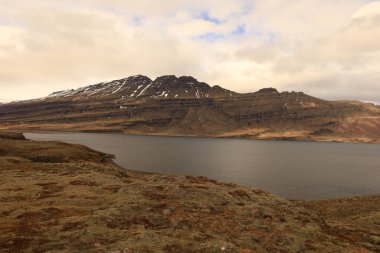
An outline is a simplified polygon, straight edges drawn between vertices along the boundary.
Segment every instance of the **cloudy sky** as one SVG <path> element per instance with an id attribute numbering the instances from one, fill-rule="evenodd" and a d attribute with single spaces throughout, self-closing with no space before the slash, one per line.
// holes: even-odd
<path id="1" fill-rule="evenodd" d="M 143 74 L 153 78 L 164 74 L 191 75 L 212 85 L 218 85 L 240 92 L 250 92 L 265 87 L 274 87 L 282 91 L 288 90 L 303 91 L 312 95 L 328 99 L 351 99 L 380 102 L 380 1 L 358 0 L 145 0 L 32 0 L 0 0 L 0 101 L 18 100 L 45 96 L 54 91 L 78 87 L 137 74 Z"/>

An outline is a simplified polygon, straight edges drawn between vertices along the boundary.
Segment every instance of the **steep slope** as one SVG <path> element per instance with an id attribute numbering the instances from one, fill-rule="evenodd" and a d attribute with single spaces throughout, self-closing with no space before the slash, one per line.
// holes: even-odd
<path id="1" fill-rule="evenodd" d="M 212 87 L 191 77 L 162 76 L 152 80 L 144 76 L 134 76 L 123 79 L 89 86 L 75 90 L 57 92 L 41 99 L 0 105 L 0 129 L 9 129 L 87 131 L 106 131 L 136 134 L 191 135 L 269 139 L 325 140 L 380 142 L 380 107 L 372 104 L 350 101 L 327 101 L 310 96 L 300 92 L 279 92 L 272 88 L 266 88 L 254 93 L 240 94 L 216 86 Z"/>
<path id="2" fill-rule="evenodd" d="M 148 77 L 140 75 L 137 75 L 126 78 L 97 84 L 88 86 L 74 90 L 59 91 L 51 94 L 46 98 L 79 98 L 107 98 L 136 99 L 159 98 L 201 98 L 216 97 L 231 96 L 236 93 L 221 88 L 218 86 L 211 87 L 207 84 L 202 82 L 198 82 L 195 78 L 187 76 L 177 77 L 173 75 L 163 76 L 159 77 L 153 81 Z"/>
<path id="3" fill-rule="evenodd" d="M 110 161 L 110 156 L 79 145 L 74 145 L 57 142 L 41 142 L 25 140 L 20 135 L 11 140 L 1 138 L 10 134 L 0 134 L 0 252 L 7 252 L 205 252 L 327 252 L 370 252 L 365 248 L 373 248 L 363 240 L 352 240 L 333 229 L 319 216 L 299 205 L 257 189 L 219 182 L 202 177 L 182 176 L 171 176 L 130 172 L 118 167 Z M 368 232 L 376 234 L 378 230 L 374 228 Z M 370 209 L 365 212 L 369 214 L 374 210 Z"/>

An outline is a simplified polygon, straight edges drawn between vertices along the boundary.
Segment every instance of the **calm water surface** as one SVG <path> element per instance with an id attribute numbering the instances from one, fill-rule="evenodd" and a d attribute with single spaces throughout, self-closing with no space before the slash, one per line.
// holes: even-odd
<path id="1" fill-rule="evenodd" d="M 27 138 L 37 140 L 57 140 L 66 142 L 83 144 L 97 150 L 116 155 L 116 163 L 127 169 L 142 171 L 181 175 L 200 175 L 223 181 L 237 183 L 242 185 L 251 186 L 291 199 L 320 199 L 375 194 L 380 194 L 380 145 L 368 144 L 273 141 L 260 141 L 240 139 L 224 139 L 180 137 L 132 136 L 117 134 L 51 133 L 25 133 Z"/>

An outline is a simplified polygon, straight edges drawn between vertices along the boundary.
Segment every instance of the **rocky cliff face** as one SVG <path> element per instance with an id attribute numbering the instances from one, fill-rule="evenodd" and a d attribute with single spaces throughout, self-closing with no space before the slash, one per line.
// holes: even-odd
<path id="1" fill-rule="evenodd" d="M 216 86 L 212 87 L 191 77 L 162 76 L 152 80 L 144 76 L 133 76 L 123 79 L 84 87 L 76 90 L 60 91 L 41 99 L 0 105 L 0 129 L 60 130 L 81 131 L 108 131 L 141 134 L 185 135 L 199 135 L 208 136 L 289 139 L 352 141 L 378 142 L 380 138 L 380 107 L 370 104 L 351 101 L 326 101 L 298 92 L 280 92 L 272 88 L 266 88 L 254 93 L 239 94 Z"/>

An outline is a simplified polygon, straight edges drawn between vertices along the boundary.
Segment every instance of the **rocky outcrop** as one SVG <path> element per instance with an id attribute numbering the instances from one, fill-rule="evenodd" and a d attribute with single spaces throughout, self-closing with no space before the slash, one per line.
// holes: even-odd
<path id="1" fill-rule="evenodd" d="M 4 132 L 0 132 L 0 139 L 18 140 L 25 140 L 25 136 L 24 135 L 20 133 Z"/>
<path id="2" fill-rule="evenodd" d="M 279 92 L 273 88 L 266 88 L 253 93 L 240 94 L 216 86 L 212 87 L 191 77 L 162 76 L 152 80 L 144 76 L 133 76 L 123 79 L 89 86 L 75 90 L 58 92 L 40 100 L 25 101 L 0 105 L 0 128 L 5 129 L 54 130 L 77 131 L 110 131 L 139 134 L 191 135 L 254 138 L 351 141 L 380 142 L 380 107 L 372 104 L 350 101 L 327 101 L 310 96 L 300 92 Z"/>

